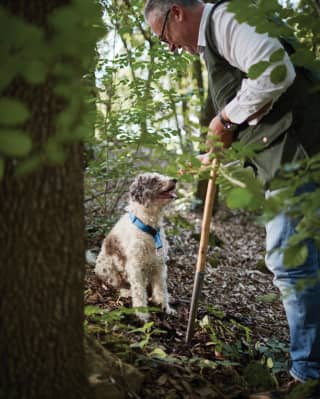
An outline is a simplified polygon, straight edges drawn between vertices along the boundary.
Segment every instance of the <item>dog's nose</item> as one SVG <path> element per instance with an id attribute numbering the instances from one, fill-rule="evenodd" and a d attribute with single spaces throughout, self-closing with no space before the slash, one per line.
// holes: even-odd
<path id="1" fill-rule="evenodd" d="M 177 179 L 171 179 L 170 181 L 174 183 L 175 185 L 177 183 Z"/>

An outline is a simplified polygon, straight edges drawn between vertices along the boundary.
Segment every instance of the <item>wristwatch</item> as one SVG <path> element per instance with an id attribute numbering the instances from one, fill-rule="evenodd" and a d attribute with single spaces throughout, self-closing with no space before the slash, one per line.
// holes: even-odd
<path id="1" fill-rule="evenodd" d="M 219 112 L 218 115 L 220 121 L 223 125 L 225 130 L 227 130 L 232 132 L 236 131 L 239 125 L 230 121 L 228 121 L 225 119 L 223 117 L 221 112 Z"/>

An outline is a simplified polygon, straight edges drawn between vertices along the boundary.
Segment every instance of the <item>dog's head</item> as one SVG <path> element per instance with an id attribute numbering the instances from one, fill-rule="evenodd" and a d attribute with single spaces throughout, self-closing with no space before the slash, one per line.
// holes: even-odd
<path id="1" fill-rule="evenodd" d="M 143 206 L 148 207 L 151 203 L 159 207 L 163 207 L 164 206 L 177 197 L 175 193 L 175 189 L 177 180 L 162 175 L 157 173 L 143 173 L 145 174 L 138 175 L 133 182 L 130 187 L 130 197 L 131 201 L 137 202 Z"/>

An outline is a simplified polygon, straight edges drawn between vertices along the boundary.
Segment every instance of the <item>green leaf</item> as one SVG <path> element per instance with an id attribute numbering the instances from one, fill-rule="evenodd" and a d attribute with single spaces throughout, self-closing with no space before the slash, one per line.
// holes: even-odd
<path id="1" fill-rule="evenodd" d="M 235 188 L 230 191 L 230 192 L 227 197 L 227 205 L 231 208 L 240 208 L 244 207 L 248 205 L 252 199 L 252 195 L 247 189 L 239 188 Z"/>
<path id="2" fill-rule="evenodd" d="M 267 359 L 266 366 L 270 369 L 272 369 L 274 365 L 272 358 L 268 357 Z"/>
<path id="3" fill-rule="evenodd" d="M 85 306 L 84 311 L 85 316 L 96 315 L 94 314 L 99 314 L 103 313 L 102 309 L 97 306 L 89 305 L 87 306 Z"/>
<path id="4" fill-rule="evenodd" d="M 282 60 L 285 54 L 285 53 L 284 49 L 280 48 L 282 49 L 279 49 L 272 53 L 269 60 L 270 60 L 271 63 L 277 62 Z"/>
<path id="5" fill-rule="evenodd" d="M 151 322 L 145 323 L 142 327 L 131 330 L 130 333 L 134 333 L 139 332 L 144 333 L 151 329 L 153 327 L 154 323 L 152 320 Z M 143 309 L 145 308 L 140 308 Z"/>
<path id="6" fill-rule="evenodd" d="M 32 157 L 22 161 L 16 168 L 15 171 L 15 175 L 18 176 L 22 176 L 32 172 L 33 171 L 41 164 L 42 158 L 40 155 L 36 155 Z"/>
<path id="7" fill-rule="evenodd" d="M 199 362 L 199 366 L 202 368 L 207 368 L 216 369 L 217 367 L 218 362 L 216 361 L 212 361 L 208 359 L 200 359 Z"/>
<path id="8" fill-rule="evenodd" d="M 159 358 L 161 359 L 165 359 L 167 356 L 166 352 L 160 348 L 156 348 L 149 354 L 153 357 Z"/>
<path id="9" fill-rule="evenodd" d="M 272 71 L 270 77 L 272 83 L 277 84 L 283 81 L 286 77 L 287 73 L 287 69 L 285 65 L 277 65 Z"/>
<path id="10" fill-rule="evenodd" d="M 32 142 L 30 137 L 25 133 L 21 131 L 7 129 L 9 130 L 0 130 L 0 153 L 9 156 L 14 157 L 18 157 L 27 155 L 30 151 L 32 147 Z"/>
<path id="11" fill-rule="evenodd" d="M 208 310 L 210 313 L 210 314 L 214 315 L 215 318 L 222 319 L 225 317 L 225 313 L 222 310 L 214 308 L 215 307 L 210 306 L 209 305 Z"/>
<path id="12" fill-rule="evenodd" d="M 45 79 L 46 79 L 47 71 L 46 65 L 42 62 L 37 60 L 34 60 L 26 65 L 26 68 L 22 71 L 24 76 L 29 83 L 34 84 L 39 84 L 44 83 Z"/>
<path id="13" fill-rule="evenodd" d="M 66 152 L 64 148 L 60 144 L 56 142 L 52 139 L 52 140 L 49 139 L 46 145 L 46 153 L 48 161 L 53 164 L 62 164 L 65 160 L 66 156 Z"/>
<path id="14" fill-rule="evenodd" d="M 208 317 L 209 316 L 205 315 L 202 320 L 201 320 L 199 324 L 200 324 L 201 328 L 205 328 L 210 326 L 210 322 Z"/>
<path id="15" fill-rule="evenodd" d="M 134 343 L 129 346 L 132 348 L 140 348 L 142 349 L 148 344 L 149 340 L 148 338 L 141 340 L 140 342 Z"/>
<path id="16" fill-rule="evenodd" d="M 21 102 L 17 100 L 9 98 L 0 98 L 0 123 L 6 125 L 14 125 L 22 123 L 28 118 L 30 114 L 26 106 Z"/>
<path id="17" fill-rule="evenodd" d="M 284 254 L 284 263 L 287 267 L 291 268 L 292 267 L 296 267 L 302 265 L 305 261 L 308 255 L 308 249 L 306 245 L 298 245 L 294 246 L 291 246 L 285 249 Z"/>
<path id="18" fill-rule="evenodd" d="M 248 77 L 251 79 L 256 79 L 270 66 L 270 62 L 266 61 L 262 61 L 260 62 L 250 66 L 248 73 Z"/>

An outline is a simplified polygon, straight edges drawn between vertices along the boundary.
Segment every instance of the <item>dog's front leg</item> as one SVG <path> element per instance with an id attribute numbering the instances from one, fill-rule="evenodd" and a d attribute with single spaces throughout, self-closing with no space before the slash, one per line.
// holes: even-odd
<path id="1" fill-rule="evenodd" d="M 153 267 L 152 280 L 152 299 L 156 304 L 161 305 L 163 310 L 168 314 L 174 314 L 176 311 L 169 306 L 169 297 L 167 287 L 167 268 L 165 262 L 157 259 Z"/>
<path id="2" fill-rule="evenodd" d="M 137 264 L 127 269 L 128 275 L 128 279 L 130 283 L 131 288 L 132 302 L 133 307 L 147 307 L 147 299 L 148 301 L 146 285 L 147 286 L 145 275 L 142 269 L 140 264 Z M 149 318 L 149 314 L 146 312 L 142 312 L 137 310 L 136 313 L 138 317 L 142 320 L 146 322 Z"/>

